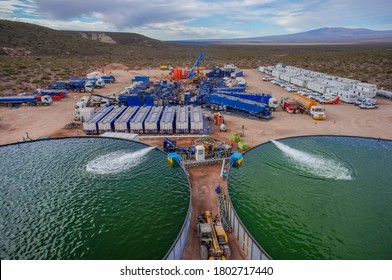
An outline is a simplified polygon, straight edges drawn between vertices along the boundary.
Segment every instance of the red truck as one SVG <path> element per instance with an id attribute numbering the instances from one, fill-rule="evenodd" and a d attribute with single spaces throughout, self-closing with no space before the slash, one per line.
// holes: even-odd
<path id="1" fill-rule="evenodd" d="M 299 111 L 299 107 L 297 103 L 293 100 L 289 98 L 282 98 L 280 101 L 281 108 L 289 113 L 298 113 Z"/>

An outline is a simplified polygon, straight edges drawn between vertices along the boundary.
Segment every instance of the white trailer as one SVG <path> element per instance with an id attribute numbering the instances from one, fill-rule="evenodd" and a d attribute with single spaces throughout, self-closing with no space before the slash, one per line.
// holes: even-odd
<path id="1" fill-rule="evenodd" d="M 115 132 L 129 132 L 130 130 L 130 122 L 138 110 L 139 108 L 139 106 L 129 106 L 131 107 L 127 107 L 121 116 L 115 121 L 114 126 Z"/>
<path id="2" fill-rule="evenodd" d="M 98 122 L 98 130 L 99 134 L 101 134 L 107 132 L 113 132 L 114 130 L 114 123 L 124 111 L 127 108 L 125 107 L 115 107 L 113 110 Z"/>
<path id="3" fill-rule="evenodd" d="M 317 81 L 311 81 L 307 84 L 307 88 L 314 91 L 319 93 L 324 94 L 326 89 L 328 85 L 322 83 Z"/>
<path id="4" fill-rule="evenodd" d="M 339 90 L 341 89 L 337 90 L 338 96 L 340 100 L 341 101 L 347 103 L 353 103 L 357 101 L 359 96 L 358 97 L 358 93 L 357 93 L 352 90 Z"/>
<path id="5" fill-rule="evenodd" d="M 283 73 L 280 75 L 280 79 L 285 81 L 290 82 L 291 78 L 296 76 L 297 75 L 287 73 Z"/>
<path id="6" fill-rule="evenodd" d="M 170 133 L 170 134 L 174 133 L 174 119 L 176 108 L 175 106 L 166 106 L 163 112 L 162 117 L 160 123 L 160 133 Z"/>
<path id="7" fill-rule="evenodd" d="M 176 115 L 176 133 L 189 133 L 189 107 L 187 106 L 177 106 Z"/>
<path id="8" fill-rule="evenodd" d="M 144 130 L 146 134 L 151 133 L 159 133 L 160 119 L 162 114 L 163 108 L 162 106 L 155 106 L 154 108 L 153 106 L 147 117 L 144 123 Z"/>
<path id="9" fill-rule="evenodd" d="M 203 119 L 202 115 L 202 111 L 200 106 L 196 106 L 198 107 L 191 107 L 190 114 L 190 133 L 195 133 L 202 134 L 204 131 Z"/>
<path id="10" fill-rule="evenodd" d="M 308 86 L 307 85 L 311 80 L 310 78 L 299 76 L 295 76 L 297 77 L 291 77 L 290 82 L 291 83 L 297 86 L 304 87 Z"/>
<path id="11" fill-rule="evenodd" d="M 152 107 L 150 106 L 142 106 L 134 116 L 131 120 L 129 124 L 131 134 L 132 133 L 144 133 L 144 122 L 148 115 Z"/>

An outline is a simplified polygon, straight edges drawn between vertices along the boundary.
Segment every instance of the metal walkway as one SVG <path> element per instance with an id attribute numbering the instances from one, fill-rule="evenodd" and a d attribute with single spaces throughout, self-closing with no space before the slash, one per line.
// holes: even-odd
<path id="1" fill-rule="evenodd" d="M 216 158 L 208 159 L 200 161 L 182 161 L 181 164 L 182 164 L 186 167 L 196 166 L 198 165 L 214 163 L 219 162 L 223 160 L 227 160 L 231 159 L 228 157 L 224 157 L 226 158 Z"/>

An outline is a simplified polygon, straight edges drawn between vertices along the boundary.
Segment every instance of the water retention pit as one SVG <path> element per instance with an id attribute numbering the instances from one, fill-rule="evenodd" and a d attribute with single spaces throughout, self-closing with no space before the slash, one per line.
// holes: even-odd
<path id="1" fill-rule="evenodd" d="M 124 140 L 101 138 L 66 138 L 17 144 L 0 147 L 0 169 L 1 173 L 0 190 L 0 212 L 1 220 L 0 259 L 93 259 L 162 259 L 168 252 L 181 230 L 187 215 L 190 198 L 188 179 L 179 166 L 168 168 L 165 154 L 155 149 L 139 143 Z"/>
<path id="2" fill-rule="evenodd" d="M 231 169 L 228 185 L 231 200 L 239 217 L 254 238 L 273 259 L 392 259 L 392 253 L 392 183 L 392 141 L 364 138 L 324 136 L 290 138 L 274 141 L 259 146 L 246 153 L 243 166 Z"/>

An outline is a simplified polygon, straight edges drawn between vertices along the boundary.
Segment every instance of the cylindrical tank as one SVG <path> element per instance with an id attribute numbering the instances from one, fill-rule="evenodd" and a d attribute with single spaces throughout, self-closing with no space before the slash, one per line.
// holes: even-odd
<path id="1" fill-rule="evenodd" d="M 384 97 L 390 99 L 392 99 L 392 91 L 382 90 L 378 90 L 377 93 L 378 96 Z"/>
<path id="2" fill-rule="evenodd" d="M 299 94 L 294 94 L 293 97 L 294 101 L 296 101 L 300 106 L 305 108 L 305 109 L 309 111 L 312 106 L 317 106 L 317 102 L 314 101 L 306 97 Z"/>

